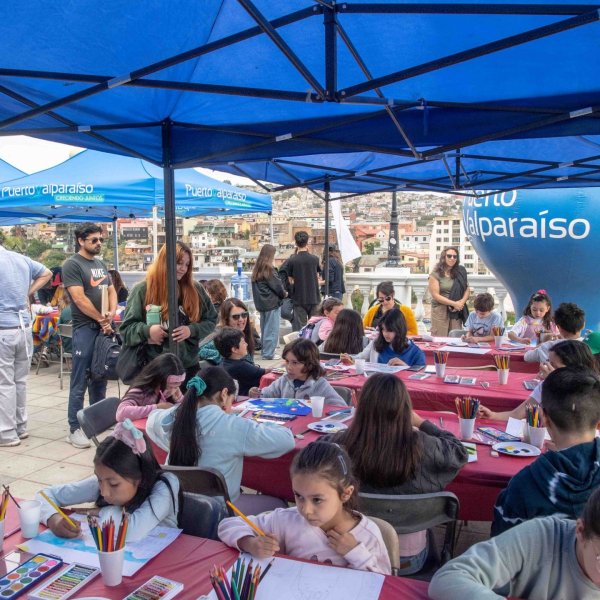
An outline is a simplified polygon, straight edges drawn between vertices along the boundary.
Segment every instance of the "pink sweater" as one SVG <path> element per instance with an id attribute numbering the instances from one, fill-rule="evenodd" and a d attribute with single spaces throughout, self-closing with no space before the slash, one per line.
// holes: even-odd
<path id="1" fill-rule="evenodd" d="M 278 508 L 271 512 L 247 517 L 262 530 L 275 536 L 278 540 L 281 553 L 293 557 L 361 570 L 366 570 L 388 575 L 392 572 L 388 554 L 379 529 L 373 522 L 362 514 L 360 522 L 349 532 L 356 538 L 358 545 L 342 557 L 330 546 L 325 532 L 319 527 L 312 527 L 298 511 L 296 507 L 286 509 Z M 240 517 L 225 518 L 219 525 L 218 533 L 221 540 L 230 546 L 237 547 L 237 541 L 244 537 L 257 535 Z"/>
<path id="2" fill-rule="evenodd" d="M 117 409 L 116 416 L 117 422 L 121 422 L 128 418 L 133 421 L 139 419 L 147 418 L 150 413 L 156 409 L 156 404 L 168 401 L 163 392 L 161 391 L 157 393 L 151 390 L 145 391 L 139 388 L 130 388 L 121 401 Z"/>

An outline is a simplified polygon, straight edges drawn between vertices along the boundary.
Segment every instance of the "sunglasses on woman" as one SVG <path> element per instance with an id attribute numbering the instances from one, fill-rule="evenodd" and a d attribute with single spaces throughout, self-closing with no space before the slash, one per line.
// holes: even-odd
<path id="1" fill-rule="evenodd" d="M 386 296 L 382 297 L 379 297 L 378 300 L 381 303 L 385 302 L 383 301 L 390 302 L 388 301 L 392 300 L 392 296 Z"/>
<path id="2" fill-rule="evenodd" d="M 237 321 L 238 320 L 248 318 L 249 314 L 248 312 L 241 312 L 243 313 L 234 314 L 230 315 L 231 318 Z"/>
<path id="3" fill-rule="evenodd" d="M 456 259 L 459 257 L 455 254 L 446 254 L 446 258 L 451 259 Z"/>

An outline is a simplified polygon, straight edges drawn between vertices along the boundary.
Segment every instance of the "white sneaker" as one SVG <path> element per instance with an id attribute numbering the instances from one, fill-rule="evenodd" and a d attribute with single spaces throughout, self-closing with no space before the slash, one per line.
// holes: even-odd
<path id="1" fill-rule="evenodd" d="M 14 447 L 20 445 L 20 439 L 16 439 L 5 442 L 0 442 L 0 447 Z"/>
<path id="2" fill-rule="evenodd" d="M 78 429 L 72 432 L 67 436 L 66 441 L 74 446 L 74 447 L 83 449 L 88 448 L 92 445 L 81 429 Z"/>
<path id="3" fill-rule="evenodd" d="M 29 433 L 27 431 L 21 432 L 23 433 L 18 434 L 19 439 L 23 440 L 28 438 L 29 437 Z"/>

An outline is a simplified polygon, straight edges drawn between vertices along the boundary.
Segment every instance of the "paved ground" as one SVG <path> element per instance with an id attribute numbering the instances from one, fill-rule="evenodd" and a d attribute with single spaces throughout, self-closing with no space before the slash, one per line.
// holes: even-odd
<path id="1" fill-rule="evenodd" d="M 0 483 L 10 483 L 11 492 L 17 497 L 32 498 L 35 493 L 45 486 L 72 481 L 87 477 L 93 473 L 92 463 L 95 449 L 76 449 L 65 441 L 68 432 L 67 417 L 67 409 L 69 378 L 65 379 L 64 389 L 60 390 L 58 375 L 58 365 L 54 364 L 47 368 L 42 368 L 37 375 L 33 366 L 28 381 L 28 390 L 29 438 L 22 441 L 20 446 L 12 448 L 0 448 Z M 463 525 L 457 548 L 459 553 L 472 544 L 489 536 L 489 523 L 481 522 L 470 522 Z M 109 382 L 107 395 L 118 395 L 116 382 Z M 122 392 L 127 388 L 121 384 Z M 264 360 L 260 364 L 265 366 Z"/>

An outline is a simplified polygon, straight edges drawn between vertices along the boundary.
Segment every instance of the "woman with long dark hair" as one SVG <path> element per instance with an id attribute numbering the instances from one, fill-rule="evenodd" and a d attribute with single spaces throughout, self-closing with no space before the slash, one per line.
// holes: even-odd
<path id="1" fill-rule="evenodd" d="M 273 360 L 279 340 L 279 332 L 281 316 L 281 307 L 283 300 L 287 296 L 277 272 L 273 264 L 276 248 L 270 244 L 265 244 L 261 249 L 251 275 L 253 299 L 257 310 L 259 311 L 262 343 L 262 358 L 266 360 Z"/>
<path id="2" fill-rule="evenodd" d="M 467 461 L 467 451 L 458 439 L 448 431 L 438 429 L 432 422 L 423 419 L 413 411 L 411 400 L 404 383 L 394 375 L 384 374 L 373 374 L 367 381 L 361 391 L 361 397 L 355 416 L 348 429 L 334 436 L 332 440 L 346 447 L 351 458 L 355 475 L 360 482 L 361 491 L 393 495 L 430 493 L 443 490 L 454 478 L 460 469 Z M 400 536 L 401 563 L 408 565 L 401 570 L 403 574 L 414 573 L 421 569 L 427 557 L 427 537 L 425 531 Z"/>
<path id="3" fill-rule="evenodd" d="M 345 292 L 344 269 L 343 259 L 339 250 L 336 245 L 329 246 L 329 251 L 328 280 L 329 278 L 328 292 L 329 296 L 341 300 Z M 322 268 L 322 272 L 325 273 L 325 252 L 323 255 Z"/>
<path id="4" fill-rule="evenodd" d="M 131 347 L 146 343 L 146 355 L 149 360 L 168 350 L 169 344 L 167 323 L 169 318 L 169 310 L 167 292 L 167 265 L 166 246 L 163 246 L 153 264 L 148 270 L 145 281 L 136 284 L 131 291 L 120 330 L 124 345 Z M 198 342 L 215 329 L 216 312 L 204 288 L 193 279 L 193 261 L 191 249 L 181 242 L 177 242 L 176 249 L 178 296 L 178 323 L 174 324 L 173 333 L 173 340 L 179 344 L 179 355 L 186 370 L 186 381 L 197 373 L 199 364 L 198 351 Z"/>
<path id="5" fill-rule="evenodd" d="M 470 291 L 466 269 L 460 263 L 458 247 L 448 246 L 442 252 L 438 262 L 429 277 L 428 285 L 432 300 L 431 321 L 431 335 L 445 337 L 454 329 L 461 329 L 468 315 L 466 303 L 470 295 Z"/>
<path id="6" fill-rule="evenodd" d="M 126 302 L 129 294 L 129 290 L 125 285 L 119 272 L 115 269 L 110 269 L 108 272 L 111 278 L 114 287 L 117 294 L 117 299 L 118 303 Z"/>
<path id="7" fill-rule="evenodd" d="M 342 354 L 340 353 L 357 354 L 364 350 L 366 338 L 364 334 L 363 322 L 359 313 L 351 309 L 343 309 L 338 314 L 330 334 L 324 344 L 323 351 L 327 353 Z"/>
<path id="8" fill-rule="evenodd" d="M 181 405 L 168 410 L 151 412 L 147 424 L 147 433 L 155 442 L 169 452 L 168 464 L 180 466 L 195 466 L 215 469 L 223 474 L 232 500 L 244 513 L 253 514 L 279 506 L 288 506 L 277 499 L 255 494 L 240 494 L 240 490 L 244 456 L 259 456 L 265 458 L 276 458 L 294 449 L 294 437 L 289 429 L 270 423 L 261 423 L 232 414 L 231 408 L 235 395 L 235 384 L 233 378 L 222 368 L 213 366 L 205 369 L 188 383 L 188 389 Z"/>

